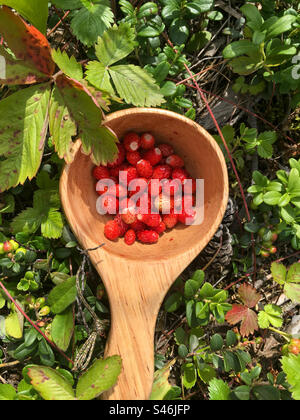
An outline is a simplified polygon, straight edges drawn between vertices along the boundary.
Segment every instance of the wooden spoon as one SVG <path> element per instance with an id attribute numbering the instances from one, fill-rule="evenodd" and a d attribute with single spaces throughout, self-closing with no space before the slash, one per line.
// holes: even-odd
<path id="1" fill-rule="evenodd" d="M 204 221 L 200 226 L 179 227 L 163 235 L 155 245 L 144 245 L 136 242 L 133 246 L 127 246 L 122 238 L 116 242 L 108 241 L 104 235 L 104 225 L 111 217 L 99 215 L 96 211 L 96 201 L 95 182 L 92 177 L 93 165 L 89 157 L 81 153 L 80 142 L 75 143 L 75 157 L 73 163 L 66 165 L 63 171 L 60 184 L 61 199 L 66 216 L 72 229 L 84 249 L 92 249 L 105 242 L 100 250 L 90 252 L 90 258 L 104 282 L 109 298 L 111 313 L 111 330 L 104 356 L 121 355 L 123 363 L 122 371 L 115 387 L 103 397 L 112 400 L 141 400 L 148 399 L 152 388 L 154 369 L 154 335 L 156 319 L 163 300 L 171 285 L 180 274 L 208 243 L 219 226 L 225 211 L 228 200 L 228 176 L 224 157 L 215 140 L 202 128 L 191 120 L 172 112 L 157 109 L 135 108 L 110 114 L 107 118 L 106 125 L 112 129 L 120 139 L 127 131 L 144 132 L 152 132 L 159 143 L 165 142 L 173 145 L 176 152 L 185 160 L 187 169 L 194 178 L 204 179 L 205 185 Z"/>

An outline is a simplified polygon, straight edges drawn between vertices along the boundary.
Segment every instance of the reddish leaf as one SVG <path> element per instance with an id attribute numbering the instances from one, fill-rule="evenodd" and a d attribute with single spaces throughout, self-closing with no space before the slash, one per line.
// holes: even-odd
<path id="1" fill-rule="evenodd" d="M 261 295 L 257 292 L 255 288 L 248 284 L 244 284 L 240 286 L 238 293 L 242 301 L 248 308 L 252 308 L 256 306 L 257 304 L 261 299 Z"/>
<path id="2" fill-rule="evenodd" d="M 29 25 L 20 17 L 14 13 L 7 7 L 3 6 L 0 10 L 0 23 L 1 33 L 7 45 L 15 55 L 16 58 L 23 61 L 25 67 L 27 66 L 36 70 L 35 74 L 39 77 L 41 73 L 44 75 L 51 76 L 54 72 L 55 68 L 55 64 L 52 59 L 50 46 L 45 36 L 34 27 Z"/>
<path id="3" fill-rule="evenodd" d="M 240 322 L 241 322 L 240 332 L 242 336 L 247 336 L 254 333 L 255 330 L 258 330 L 258 325 L 257 314 L 252 310 L 247 307 L 248 306 L 234 304 L 232 308 L 226 315 L 226 319 L 232 326 Z"/>

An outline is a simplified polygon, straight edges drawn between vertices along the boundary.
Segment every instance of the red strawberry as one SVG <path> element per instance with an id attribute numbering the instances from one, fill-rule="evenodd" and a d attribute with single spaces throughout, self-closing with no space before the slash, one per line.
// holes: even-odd
<path id="1" fill-rule="evenodd" d="M 146 192 L 141 195 L 141 196 L 136 202 L 136 210 L 137 214 L 147 214 L 150 212 L 151 206 L 151 200 L 149 197 L 147 192 Z"/>
<path id="2" fill-rule="evenodd" d="M 107 239 L 111 240 L 115 240 L 119 238 L 121 233 L 120 230 L 119 226 L 117 222 L 113 220 L 111 220 L 107 222 L 104 228 L 104 233 Z"/>
<path id="3" fill-rule="evenodd" d="M 167 214 L 174 209 L 174 199 L 162 194 L 162 193 L 157 197 L 155 198 L 154 203 L 154 208 L 160 212 L 164 214 Z"/>
<path id="4" fill-rule="evenodd" d="M 179 168 L 184 166 L 184 162 L 182 158 L 179 156 L 175 154 L 168 156 L 165 162 L 173 168 Z"/>
<path id="5" fill-rule="evenodd" d="M 129 152 L 135 152 L 139 149 L 141 142 L 140 136 L 136 133 L 132 132 L 130 132 L 125 135 L 123 142 L 125 149 Z"/>
<path id="6" fill-rule="evenodd" d="M 141 156 L 139 152 L 137 151 L 133 152 L 127 152 L 126 157 L 127 160 L 131 165 L 136 166 L 139 160 L 141 160 Z"/>
<path id="7" fill-rule="evenodd" d="M 123 145 L 121 144 L 119 144 L 117 145 L 118 149 L 118 155 L 114 162 L 112 163 L 108 163 L 108 165 L 106 165 L 110 168 L 113 168 L 120 165 L 124 162 L 125 158 L 125 150 Z"/>
<path id="8" fill-rule="evenodd" d="M 114 215 L 118 212 L 119 206 L 119 200 L 114 196 L 105 194 L 100 197 L 99 208 L 101 214 L 107 214 Z"/>
<path id="9" fill-rule="evenodd" d="M 172 171 L 171 167 L 168 165 L 159 165 L 154 168 L 154 169 L 152 177 L 154 179 L 160 179 L 158 180 L 166 179 L 170 178 Z"/>
<path id="10" fill-rule="evenodd" d="M 126 244 L 130 246 L 130 245 L 134 244 L 134 243 L 136 239 L 136 234 L 134 230 L 133 229 L 129 229 L 126 233 L 124 239 Z"/>
<path id="11" fill-rule="evenodd" d="M 159 179 L 150 179 L 148 183 L 148 192 L 150 197 L 155 197 L 160 194 L 162 190 L 162 186 Z"/>
<path id="12" fill-rule="evenodd" d="M 129 166 L 127 163 L 124 163 L 120 165 L 110 169 L 110 173 L 111 177 L 119 178 L 119 172 L 122 171 L 126 170 Z"/>
<path id="13" fill-rule="evenodd" d="M 123 221 L 120 214 L 119 214 L 115 216 L 114 221 L 116 221 L 118 223 L 120 230 L 120 237 L 123 237 L 127 231 L 128 229 L 128 225 L 125 223 Z"/>
<path id="14" fill-rule="evenodd" d="M 164 157 L 168 157 L 173 154 L 174 154 L 174 150 L 172 146 L 168 144 L 161 144 L 157 146 L 161 151 L 162 152 L 162 156 Z"/>
<path id="15" fill-rule="evenodd" d="M 158 239 L 159 239 L 159 235 L 156 231 L 152 230 L 145 230 L 147 231 L 143 231 L 137 232 L 137 236 L 139 241 L 145 244 L 152 244 L 157 243 Z"/>
<path id="16" fill-rule="evenodd" d="M 172 174 L 172 178 L 175 179 L 180 179 L 183 184 L 184 180 L 188 178 L 188 174 L 186 170 L 181 168 L 177 168 L 173 170 Z"/>
<path id="17" fill-rule="evenodd" d="M 161 235 L 163 233 L 166 231 L 166 226 L 164 222 L 162 222 L 164 221 L 160 222 L 159 226 L 155 227 L 154 228 L 154 229 L 157 233 Z"/>
<path id="18" fill-rule="evenodd" d="M 148 181 L 146 178 L 137 178 L 133 180 L 132 180 L 129 187 L 130 187 L 129 195 L 130 197 L 138 192 L 146 190 Z"/>
<path id="19" fill-rule="evenodd" d="M 155 139 L 153 135 L 149 133 L 143 133 L 141 137 L 141 147 L 146 150 L 152 149 L 154 147 L 155 143 Z"/>
<path id="20" fill-rule="evenodd" d="M 112 241 L 113 241 L 119 238 L 121 233 L 120 230 L 118 223 L 114 220 L 109 220 L 104 227 L 104 235 L 109 239 Z"/>
<path id="21" fill-rule="evenodd" d="M 130 166 L 129 167 L 123 170 L 121 175 L 120 173 L 119 175 L 120 183 L 122 183 L 124 185 L 129 185 L 131 181 L 137 178 L 138 174 L 136 167 Z"/>
<path id="22" fill-rule="evenodd" d="M 161 160 L 162 158 L 162 154 L 159 148 L 156 148 L 149 150 L 143 155 L 143 159 L 149 161 L 152 166 L 154 166 L 158 164 Z"/>
<path id="23" fill-rule="evenodd" d="M 108 193 L 111 195 L 116 195 L 116 197 L 121 198 L 123 198 L 127 196 L 127 190 L 124 186 L 120 184 L 116 184 L 114 187 L 110 187 L 108 190 Z"/>
<path id="24" fill-rule="evenodd" d="M 152 176 L 153 172 L 153 168 L 149 161 L 142 159 L 137 163 L 137 164 L 136 168 L 139 176 L 145 178 L 149 178 Z"/>
<path id="25" fill-rule="evenodd" d="M 110 173 L 107 167 L 101 166 L 96 166 L 93 170 L 93 177 L 98 180 L 105 179 L 109 178 L 110 177 Z"/>
<path id="26" fill-rule="evenodd" d="M 160 215 L 158 214 L 142 214 L 137 216 L 137 219 L 145 224 L 150 227 L 158 227 L 160 224 L 162 220 Z"/>
<path id="27" fill-rule="evenodd" d="M 173 213 L 169 213 L 171 214 L 165 215 L 163 217 L 163 221 L 168 229 L 172 229 L 173 228 L 177 225 L 178 221 L 178 215 Z"/>
<path id="28" fill-rule="evenodd" d="M 146 230 L 146 225 L 142 222 L 137 219 L 136 220 L 136 221 L 130 225 L 130 228 L 134 230 L 136 232 L 142 231 Z"/>

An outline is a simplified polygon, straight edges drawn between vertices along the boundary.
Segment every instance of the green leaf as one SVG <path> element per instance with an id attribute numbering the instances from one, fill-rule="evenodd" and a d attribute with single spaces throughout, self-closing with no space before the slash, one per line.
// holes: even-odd
<path id="1" fill-rule="evenodd" d="M 238 400 L 243 401 L 249 401 L 250 399 L 250 395 L 251 389 L 250 387 L 246 385 L 243 385 L 236 388 L 232 391 L 233 396 Z"/>
<path id="2" fill-rule="evenodd" d="M 75 36 L 84 44 L 88 46 L 91 46 L 97 41 L 98 37 L 101 37 L 106 29 L 113 23 L 114 17 L 113 13 L 110 7 L 110 2 L 107 0 L 97 0 L 92 3 L 89 3 L 89 6 L 81 8 L 75 15 L 71 22 L 71 28 Z"/>
<path id="3" fill-rule="evenodd" d="M 174 82 L 170 81 L 166 81 L 163 85 L 160 91 L 162 95 L 166 96 L 164 97 L 169 97 L 174 95 L 176 93 L 177 89 L 176 85 Z"/>
<path id="4" fill-rule="evenodd" d="M 230 59 L 239 57 L 245 55 L 249 55 L 254 54 L 259 52 L 259 48 L 249 40 L 239 40 L 241 41 L 236 41 L 230 44 L 224 49 L 223 54 L 224 58 L 226 59 Z"/>
<path id="5" fill-rule="evenodd" d="M 275 401 L 280 400 L 280 390 L 270 385 L 257 385 L 252 388 L 252 391 L 255 396 L 258 400 L 265 401 Z"/>
<path id="6" fill-rule="evenodd" d="M 53 142 L 57 153 L 60 158 L 64 158 L 67 163 L 71 163 L 73 158 L 71 151 L 73 144 L 72 137 L 76 135 L 77 130 L 76 125 L 71 116 L 57 87 L 55 86 L 52 91 L 50 102 L 49 115 L 49 127 Z"/>
<path id="7" fill-rule="evenodd" d="M 291 387 L 290 390 L 294 399 L 299 401 L 300 399 L 300 355 L 296 356 L 291 354 L 288 357 L 284 356 L 281 360 L 283 371 L 285 372 L 287 380 Z"/>
<path id="8" fill-rule="evenodd" d="M 0 191 L 10 188 L 19 184 L 23 184 L 27 178 L 32 179 L 36 174 L 40 165 L 47 131 L 47 111 L 50 93 L 49 87 L 45 84 L 31 87 L 26 89 L 20 90 L 7 98 L 0 101 L 0 156 L 4 156 L 4 160 L 0 160 Z"/>
<path id="9" fill-rule="evenodd" d="M 182 293 L 176 292 L 167 298 L 167 299 L 164 306 L 166 311 L 169 312 L 173 312 L 177 310 L 182 304 L 183 302 L 183 298 L 181 294 Z"/>
<path id="10" fill-rule="evenodd" d="M 174 359 L 164 366 L 162 369 L 157 370 L 154 374 L 154 378 L 152 390 L 150 397 L 150 400 L 164 400 L 164 399 L 170 391 L 171 391 L 172 387 L 169 382 L 170 369 L 174 364 L 176 360 L 177 359 Z"/>
<path id="11" fill-rule="evenodd" d="M 18 311 L 14 312 L 12 312 L 6 317 L 5 322 L 5 331 L 7 336 L 12 337 L 16 339 L 21 339 L 23 335 L 23 329 L 24 319 L 22 314 Z"/>
<path id="12" fill-rule="evenodd" d="M 67 351 L 73 334 L 74 327 L 73 312 L 71 307 L 60 314 L 56 315 L 53 320 L 51 330 L 51 336 L 55 344 L 63 351 Z"/>
<path id="13" fill-rule="evenodd" d="M 60 49 L 54 50 L 56 49 L 52 49 L 51 53 L 53 59 L 63 73 L 72 78 L 79 80 L 83 79 L 83 73 L 81 64 L 77 62 L 77 61 L 73 55 L 71 58 L 67 55 L 66 51 L 61 52 Z"/>
<path id="14" fill-rule="evenodd" d="M 108 70 L 108 68 L 103 64 L 97 61 L 91 61 L 87 64 L 86 69 L 86 78 L 90 84 L 96 87 L 97 89 L 105 91 L 111 94 L 111 95 L 115 95 L 115 92 L 113 87 L 110 81 L 110 76 Z"/>
<path id="15" fill-rule="evenodd" d="M 251 22 L 251 28 L 254 29 L 259 30 L 261 27 L 264 21 L 261 14 L 255 5 L 247 4 L 245 4 L 240 8 L 242 12 L 246 17 L 247 21 Z"/>
<path id="16" fill-rule="evenodd" d="M 281 193 L 280 193 L 276 191 L 271 191 L 264 194 L 264 200 L 265 204 L 272 206 L 274 206 L 278 204 L 281 197 Z"/>
<path id="17" fill-rule="evenodd" d="M 4 401 L 13 400 L 15 399 L 17 395 L 16 391 L 12 385 L 8 384 L 0 384 L 0 402 L 1 400 Z"/>
<path id="18" fill-rule="evenodd" d="M 41 366 L 30 365 L 25 368 L 26 375 L 30 378 L 30 382 L 33 387 L 41 396 L 45 400 L 58 401 L 69 400 L 75 400 L 74 391 L 68 380 L 66 380 L 64 376 L 57 371 L 49 367 Z"/>
<path id="19" fill-rule="evenodd" d="M 300 284 L 292 283 L 286 283 L 284 287 L 284 292 L 289 299 L 298 304 L 300 304 Z"/>
<path id="20" fill-rule="evenodd" d="M 96 360 L 93 364 L 79 379 L 76 390 L 76 397 L 80 400 L 91 400 L 97 398 L 100 394 L 109 389 L 115 384 L 121 371 L 122 363 L 120 356 L 113 356 L 106 359 L 102 359 Z"/>
<path id="21" fill-rule="evenodd" d="M 292 15 L 286 15 L 280 18 L 269 27 L 267 31 L 267 35 L 266 39 L 268 40 L 276 37 L 282 34 L 283 33 L 288 31 L 292 29 L 292 25 L 297 19 L 297 17 Z"/>
<path id="22" fill-rule="evenodd" d="M 234 346 L 236 345 L 238 340 L 237 341 L 237 337 L 233 330 L 228 330 L 226 336 L 226 345 L 229 347 Z"/>
<path id="23" fill-rule="evenodd" d="M 194 387 L 196 383 L 197 377 L 197 375 L 195 367 L 193 363 L 187 363 L 182 366 L 182 382 L 185 387 L 185 388 L 190 389 Z"/>
<path id="24" fill-rule="evenodd" d="M 58 314 L 62 313 L 65 309 L 75 301 L 77 295 L 76 282 L 76 277 L 70 277 L 69 279 L 55 287 L 50 293 L 48 299 L 48 303 L 53 313 Z"/>
<path id="25" fill-rule="evenodd" d="M 135 37 L 135 32 L 133 28 L 131 28 L 129 24 L 121 22 L 119 26 L 115 25 L 110 28 L 104 32 L 101 38 L 99 36 L 97 43 L 95 47 L 95 52 L 98 59 L 104 66 L 110 66 L 128 56 L 134 49 L 136 44 Z"/>
<path id="26" fill-rule="evenodd" d="M 198 284 L 195 280 L 191 279 L 189 279 L 185 284 L 184 293 L 186 298 L 191 298 L 195 295 L 199 288 Z"/>
<path id="27" fill-rule="evenodd" d="M 154 80 L 149 73 L 137 66 L 133 65 L 117 65 L 109 68 L 109 72 L 118 93 L 120 97 L 125 99 L 126 102 L 138 106 L 155 107 L 161 105 L 164 101 L 163 96 L 160 92 L 159 87 L 155 84 Z"/>
<path id="28" fill-rule="evenodd" d="M 230 388 L 227 383 L 226 384 L 223 380 L 214 378 L 214 379 L 210 381 L 209 386 L 209 396 L 211 401 L 225 401 L 230 400 L 230 395 L 231 391 Z"/>
<path id="29" fill-rule="evenodd" d="M 62 230 L 64 225 L 61 213 L 55 209 L 50 208 L 47 212 L 47 216 L 43 220 L 41 224 L 41 231 L 43 236 L 47 238 L 51 238 L 56 239 L 60 238 L 62 234 Z"/>
<path id="30" fill-rule="evenodd" d="M 198 363 L 197 366 L 198 366 L 197 370 L 199 377 L 203 382 L 207 384 L 213 379 L 216 377 L 216 372 L 214 368 L 209 365 L 205 363 Z"/>
<path id="31" fill-rule="evenodd" d="M 5 5 L 14 9 L 21 15 L 36 27 L 41 32 L 45 34 L 47 25 L 48 15 L 48 0 L 0 0 L 0 5 Z"/>
<path id="32" fill-rule="evenodd" d="M 169 28 L 169 32 L 170 38 L 173 43 L 177 45 L 185 44 L 189 36 L 189 28 L 187 22 L 183 19 L 179 18 L 175 18 L 172 22 Z"/>
<path id="33" fill-rule="evenodd" d="M 218 334 L 216 334 L 211 338 L 210 342 L 210 346 L 212 351 L 215 352 L 221 350 L 223 348 L 224 342 L 223 338 Z"/>
<path id="34" fill-rule="evenodd" d="M 84 0 L 52 0 L 51 2 L 57 6 L 58 7 L 67 10 L 72 10 L 81 8 Z"/>
<path id="35" fill-rule="evenodd" d="M 273 304 L 269 304 L 264 307 L 264 310 L 259 312 L 258 317 L 258 323 L 260 328 L 265 329 L 266 329 L 271 325 L 276 328 L 279 328 L 283 326 L 282 312 L 281 308 Z"/>
<path id="36" fill-rule="evenodd" d="M 186 7 L 189 12 L 192 16 L 198 16 L 199 14 L 204 13 L 210 11 L 213 5 L 213 0 L 195 0 L 188 3 Z"/>
<path id="37" fill-rule="evenodd" d="M 300 263 L 295 263 L 289 268 L 286 281 L 289 283 L 300 283 Z"/>
<path id="38" fill-rule="evenodd" d="M 90 155 L 93 161 L 96 165 L 103 164 L 114 161 L 117 153 L 117 148 L 115 143 L 117 139 L 113 132 L 109 129 L 101 125 L 102 119 L 102 111 L 93 95 L 84 85 L 80 83 L 63 76 L 57 79 L 57 83 L 60 93 L 69 112 L 73 120 L 76 121 L 78 128 L 78 135 L 82 141 L 83 153 Z"/>

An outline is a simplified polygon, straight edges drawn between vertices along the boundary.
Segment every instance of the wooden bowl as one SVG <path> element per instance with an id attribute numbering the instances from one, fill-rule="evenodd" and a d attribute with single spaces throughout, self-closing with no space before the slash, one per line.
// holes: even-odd
<path id="1" fill-rule="evenodd" d="M 165 295 L 176 278 L 210 241 L 222 220 L 228 201 L 228 177 L 226 165 L 222 152 L 212 136 L 193 121 L 173 112 L 158 109 L 134 108 L 110 114 L 106 120 L 106 125 L 112 129 L 120 139 L 130 130 L 138 133 L 151 132 L 159 143 L 169 143 L 184 160 L 187 169 L 194 178 L 203 179 L 205 184 L 204 213 L 204 222 L 200 225 L 185 227 L 181 226 L 163 235 L 155 245 L 145 245 L 138 242 L 131 246 L 127 246 L 122 238 L 115 242 L 108 241 L 104 235 L 104 225 L 111 216 L 101 216 L 96 211 L 96 201 L 95 182 L 92 176 L 93 165 L 89 157 L 83 154 L 78 143 L 75 148 L 75 157 L 73 163 L 65 166 L 61 179 L 60 188 L 62 202 L 66 216 L 74 233 L 83 247 L 87 249 L 96 248 L 100 243 L 105 243 L 104 247 L 90 253 L 90 258 L 98 271 L 106 287 L 110 303 L 112 320 L 106 355 L 120 354 L 123 361 L 123 369 L 115 388 L 104 395 L 108 399 L 149 399 L 153 380 L 154 364 L 154 332 L 157 315 Z"/>

